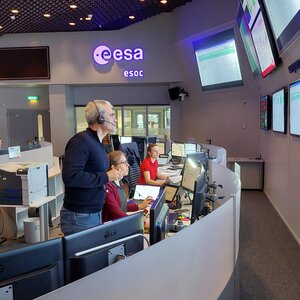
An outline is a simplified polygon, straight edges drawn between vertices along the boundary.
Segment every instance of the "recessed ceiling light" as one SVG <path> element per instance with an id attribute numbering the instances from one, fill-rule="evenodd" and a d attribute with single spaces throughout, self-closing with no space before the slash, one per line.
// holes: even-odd
<path id="1" fill-rule="evenodd" d="M 16 9 L 12 9 L 11 12 L 15 14 L 16 14 L 20 12 Z"/>
<path id="2" fill-rule="evenodd" d="M 93 18 L 88 17 L 86 17 L 85 20 L 89 21 Z"/>
<path id="3" fill-rule="evenodd" d="M 160 1 L 162 4 L 166 4 L 167 2 L 167 0 L 162 0 Z"/>
<path id="4" fill-rule="evenodd" d="M 72 9 L 76 9 L 77 7 L 77 5 L 75 4 L 71 4 L 70 7 Z"/>
<path id="5" fill-rule="evenodd" d="M 49 18 L 51 15 L 47 13 L 46 12 L 43 16 L 47 18 Z"/>
<path id="6" fill-rule="evenodd" d="M 3 29 L 3 26 L 0 26 L 0 29 Z"/>
<path id="7" fill-rule="evenodd" d="M 74 22 L 69 22 L 70 27 L 71 26 L 75 26 L 77 24 Z"/>
<path id="8" fill-rule="evenodd" d="M 129 15 L 129 19 L 133 20 L 134 18 L 135 20 L 135 16 L 131 15 L 130 17 Z"/>

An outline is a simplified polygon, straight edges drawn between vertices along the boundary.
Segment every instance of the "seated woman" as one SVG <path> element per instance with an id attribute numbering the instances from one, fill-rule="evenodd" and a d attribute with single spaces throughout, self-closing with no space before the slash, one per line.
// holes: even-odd
<path id="1" fill-rule="evenodd" d="M 147 148 L 147 156 L 143 161 L 141 164 L 140 169 L 140 176 L 138 180 L 138 184 L 143 184 L 161 186 L 165 183 L 168 176 L 165 174 L 160 173 L 158 169 L 158 163 L 157 159 L 159 155 L 158 145 L 154 144 L 150 144 Z"/>
<path id="2" fill-rule="evenodd" d="M 126 194 L 124 190 L 123 183 L 120 181 L 113 181 L 105 184 L 107 191 L 105 201 L 102 211 L 102 221 L 105 222 L 123 217 L 127 215 L 126 213 L 127 211 L 131 212 L 144 209 L 151 203 L 153 199 L 148 197 L 140 204 L 128 204 Z M 122 172 L 123 176 L 127 176 L 128 174 L 129 165 L 126 159 L 125 154 L 121 151 L 114 151 L 109 153 L 110 168 L 119 170 Z"/>

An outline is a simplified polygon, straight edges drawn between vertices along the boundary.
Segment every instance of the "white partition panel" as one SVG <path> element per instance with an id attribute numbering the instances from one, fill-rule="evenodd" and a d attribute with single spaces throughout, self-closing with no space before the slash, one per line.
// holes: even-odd
<path id="1" fill-rule="evenodd" d="M 44 142 L 41 148 L 33 149 L 26 151 L 22 151 L 21 153 L 21 157 L 16 158 L 12 159 L 9 159 L 8 154 L 6 154 L 0 155 L 0 163 L 13 162 L 44 162 L 48 164 L 48 168 L 51 168 L 53 165 L 53 148 L 52 144 L 48 142 Z"/>
<path id="2" fill-rule="evenodd" d="M 230 278 L 234 269 L 234 218 L 233 199 L 231 198 L 219 208 L 209 215 L 195 223 L 191 226 L 164 240 L 134 255 L 107 268 L 97 272 L 42 297 L 39 299 L 119 299 L 138 299 L 142 300 L 159 299 L 210 299 L 215 300 L 220 295 Z"/>

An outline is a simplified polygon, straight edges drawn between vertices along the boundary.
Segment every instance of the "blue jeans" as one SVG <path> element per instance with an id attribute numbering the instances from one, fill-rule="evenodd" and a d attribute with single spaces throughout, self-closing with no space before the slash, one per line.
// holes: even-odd
<path id="1" fill-rule="evenodd" d="M 60 218 L 61 230 L 64 234 L 65 236 L 68 235 L 85 230 L 92 227 L 97 226 L 102 224 L 102 218 L 101 211 L 97 213 L 77 213 L 69 210 L 63 207 L 62 208 L 60 212 Z"/>

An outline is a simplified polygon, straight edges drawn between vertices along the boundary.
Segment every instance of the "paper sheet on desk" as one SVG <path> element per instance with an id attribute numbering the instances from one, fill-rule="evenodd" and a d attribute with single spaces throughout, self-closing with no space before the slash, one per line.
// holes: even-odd
<path id="1" fill-rule="evenodd" d="M 173 183 L 177 183 L 181 182 L 182 178 L 182 175 L 173 175 L 175 176 L 170 176 L 168 177 L 169 181 L 171 181 Z"/>
<path id="2" fill-rule="evenodd" d="M 142 200 L 150 196 L 151 197 L 155 200 L 158 196 L 160 189 L 160 187 L 159 186 L 141 185 L 136 185 L 134 196 L 133 198 L 137 200 Z"/>

